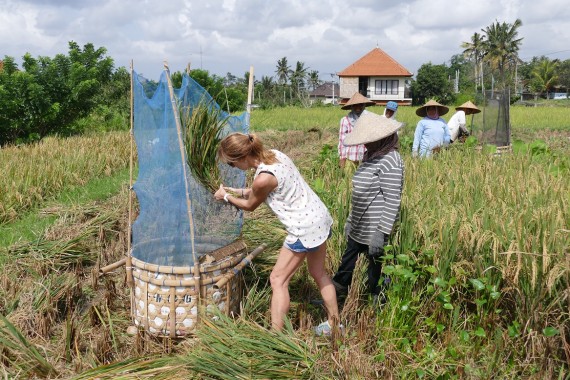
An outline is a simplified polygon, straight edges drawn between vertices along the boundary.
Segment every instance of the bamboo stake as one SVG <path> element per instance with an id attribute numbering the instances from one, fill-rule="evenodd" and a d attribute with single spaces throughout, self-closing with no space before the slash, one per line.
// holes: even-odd
<path id="1" fill-rule="evenodd" d="M 130 64 L 131 72 L 130 104 L 130 151 L 129 174 L 129 184 L 128 195 L 129 197 L 128 208 L 127 254 L 125 263 L 126 277 L 126 281 L 130 291 L 130 302 L 131 318 L 135 318 L 135 301 L 134 282 L 132 272 L 131 248 L 132 226 L 132 213 L 133 173 L 134 131 L 134 80 L 133 76 L 134 70 L 134 64 L 132 59 Z"/>
<path id="2" fill-rule="evenodd" d="M 106 266 L 99 269 L 99 277 L 121 266 L 126 264 L 128 260 L 128 257 L 120 260 L 116 262 Z M 132 271 L 131 272 L 131 276 L 133 276 L 132 275 Z M 133 278 L 131 277 L 131 282 Z"/>
<path id="3" fill-rule="evenodd" d="M 247 105 L 247 113 L 250 114 L 251 112 L 252 99 L 253 87 L 253 77 L 254 77 L 253 73 L 254 71 L 253 66 L 250 66 L 249 77 L 248 86 Z"/>
<path id="4" fill-rule="evenodd" d="M 219 280 L 214 284 L 214 288 L 218 289 L 223 286 L 236 275 L 246 266 L 252 263 L 253 259 L 261 253 L 268 245 L 264 243 L 258 247 L 248 255 L 239 263 L 231 270 L 230 270 Z"/>
<path id="5" fill-rule="evenodd" d="M 186 161 L 182 135 L 182 130 L 179 112 L 174 93 L 167 62 L 164 62 L 164 69 L 166 74 L 171 102 L 178 135 L 179 148 L 181 156 L 184 180 L 187 210 L 189 220 L 191 247 L 194 263 L 194 275 L 196 282 L 196 286 L 200 287 L 200 276 L 199 263 L 196 254 L 194 244 L 194 238 L 195 240 L 194 232 L 193 219 L 191 211 L 191 202 L 189 196 L 189 188 L 187 178 Z"/>

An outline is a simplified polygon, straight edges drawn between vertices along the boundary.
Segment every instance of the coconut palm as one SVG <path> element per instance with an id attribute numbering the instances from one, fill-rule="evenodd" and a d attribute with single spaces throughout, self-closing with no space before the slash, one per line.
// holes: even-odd
<path id="1" fill-rule="evenodd" d="M 485 52 L 485 41 L 484 36 L 476 32 L 471 37 L 471 42 L 462 42 L 461 47 L 465 49 L 462 53 L 468 58 L 473 59 L 474 63 L 475 87 L 475 91 L 480 83 L 483 88 L 483 71 L 481 66 Z"/>
<path id="2" fill-rule="evenodd" d="M 314 70 L 310 72 L 308 76 L 308 81 L 310 86 L 312 90 L 316 89 L 320 84 L 319 74 L 318 71 Z"/>
<path id="3" fill-rule="evenodd" d="M 291 69 L 290 68 L 288 64 L 287 59 L 286 57 L 281 58 L 283 59 L 278 60 L 277 65 L 276 72 L 278 80 L 278 83 L 282 84 L 286 84 L 290 74 Z"/>
<path id="4" fill-rule="evenodd" d="M 558 63 L 557 61 L 552 61 L 548 59 L 544 59 L 533 69 L 532 74 L 533 79 L 532 83 L 534 88 L 539 92 L 546 92 L 547 98 L 549 92 L 556 83 L 557 83 L 558 77 L 556 74 Z"/>
<path id="5" fill-rule="evenodd" d="M 298 92 L 300 92 L 302 88 L 303 90 L 305 85 L 305 81 L 307 77 L 307 72 L 308 68 L 306 68 L 304 62 L 297 61 L 295 70 L 291 72 L 290 77 L 292 88 Z"/>
<path id="6" fill-rule="evenodd" d="M 523 38 L 518 38 L 518 29 L 522 24 L 522 20 L 518 19 L 512 24 L 504 22 L 500 23 L 497 21 L 486 28 L 481 30 L 486 34 L 485 50 L 486 50 L 485 60 L 490 63 L 491 67 L 498 70 L 501 84 L 503 88 L 507 87 L 506 75 L 509 69 L 513 68 L 517 64 L 520 45 Z"/>

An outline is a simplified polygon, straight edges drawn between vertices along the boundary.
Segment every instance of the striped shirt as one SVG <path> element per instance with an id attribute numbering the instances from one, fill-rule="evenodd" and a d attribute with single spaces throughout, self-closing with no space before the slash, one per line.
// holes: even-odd
<path id="1" fill-rule="evenodd" d="M 358 168 L 353 177 L 352 204 L 351 211 L 347 221 L 351 223 L 350 238 L 362 244 L 368 244 L 377 230 L 387 234 L 391 233 L 400 209 L 404 174 L 404 163 L 398 151 L 392 150 L 388 154 L 363 162 Z"/>
<path id="2" fill-rule="evenodd" d="M 340 159 L 347 159 L 353 161 L 361 161 L 366 150 L 365 145 L 345 146 L 344 143 L 345 137 L 350 133 L 351 133 L 358 118 L 358 117 L 352 110 L 348 115 L 342 118 L 340 122 L 339 138 L 338 151 Z M 362 115 L 369 111 L 363 110 Z"/>

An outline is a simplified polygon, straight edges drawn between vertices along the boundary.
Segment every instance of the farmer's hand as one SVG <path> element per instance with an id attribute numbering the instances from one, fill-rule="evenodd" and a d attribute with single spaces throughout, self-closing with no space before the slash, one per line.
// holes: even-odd
<path id="1" fill-rule="evenodd" d="M 385 234 L 380 231 L 375 231 L 375 232 L 370 241 L 368 251 L 369 256 L 374 257 L 379 257 L 383 252 Z"/>
<path id="2" fill-rule="evenodd" d="M 220 201 L 224 199 L 224 197 L 226 194 L 227 193 L 223 185 L 224 184 L 221 184 L 219 189 L 215 192 L 214 196 L 216 200 Z"/>

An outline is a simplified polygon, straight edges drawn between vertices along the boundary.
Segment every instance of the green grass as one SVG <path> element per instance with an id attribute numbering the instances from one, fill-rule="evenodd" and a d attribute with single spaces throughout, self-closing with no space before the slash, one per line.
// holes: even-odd
<path id="1" fill-rule="evenodd" d="M 31 241 L 42 235 L 46 228 L 52 224 L 57 218 L 55 215 L 47 214 L 42 214 L 41 210 L 47 208 L 51 205 L 65 206 L 83 204 L 95 201 L 104 200 L 118 193 L 120 189 L 129 184 L 129 169 L 124 169 L 109 177 L 96 178 L 89 182 L 84 187 L 75 187 L 62 191 L 56 198 L 33 209 L 26 212 L 18 219 L 8 224 L 0 225 L 0 247 L 7 247 L 15 243 L 20 240 L 25 241 Z"/>

